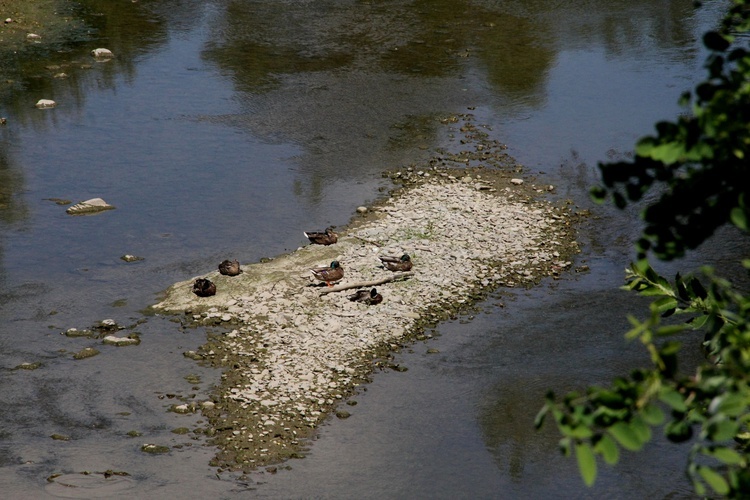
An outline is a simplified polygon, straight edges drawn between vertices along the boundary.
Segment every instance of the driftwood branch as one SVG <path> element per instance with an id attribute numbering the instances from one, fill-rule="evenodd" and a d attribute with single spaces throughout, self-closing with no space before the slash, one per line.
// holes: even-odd
<path id="1" fill-rule="evenodd" d="M 368 281 L 364 281 L 340 285 L 320 291 L 320 295 L 342 291 L 356 288 L 369 287 L 391 282 L 407 279 L 413 276 L 415 272 L 400 272 L 380 279 Z"/>

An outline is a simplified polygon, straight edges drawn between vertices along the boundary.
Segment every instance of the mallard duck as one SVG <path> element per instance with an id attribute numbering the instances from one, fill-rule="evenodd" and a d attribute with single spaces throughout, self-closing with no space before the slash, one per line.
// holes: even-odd
<path id="1" fill-rule="evenodd" d="M 348 300 L 355 302 L 361 302 L 365 303 L 369 305 L 375 305 L 381 303 L 383 298 L 377 291 L 375 287 L 370 290 L 359 290 L 355 293 L 348 296 Z"/>
<path id="2" fill-rule="evenodd" d="M 216 287 L 214 283 L 207 279 L 199 278 L 194 282 L 193 287 L 193 293 L 200 297 L 207 297 L 212 296 L 216 294 Z"/>
<path id="3" fill-rule="evenodd" d="M 404 254 L 400 257 L 390 256 L 378 256 L 381 262 L 385 268 L 391 271 L 408 271 L 412 269 L 412 264 L 410 256 L 408 254 Z"/>
<path id="4" fill-rule="evenodd" d="M 332 283 L 341 280 L 344 275 L 344 270 L 338 261 L 333 261 L 330 265 L 330 267 L 320 267 L 312 268 L 311 271 L 315 278 L 326 283 L 330 287 Z"/>
<path id="5" fill-rule="evenodd" d="M 218 267 L 220 274 L 230 276 L 236 276 L 242 273 L 239 262 L 236 260 L 232 261 L 228 260 L 224 260 L 224 261 L 220 263 Z"/>
<path id="6" fill-rule="evenodd" d="M 329 245 L 337 243 L 338 235 L 333 231 L 334 227 L 330 226 L 323 231 L 316 231 L 304 232 L 305 237 L 307 237 L 312 244 Z"/>

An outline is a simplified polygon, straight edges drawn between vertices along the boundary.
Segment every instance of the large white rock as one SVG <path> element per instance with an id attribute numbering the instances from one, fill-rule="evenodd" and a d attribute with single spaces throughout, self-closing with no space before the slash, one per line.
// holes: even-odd
<path id="1" fill-rule="evenodd" d="M 103 48 L 98 48 L 91 51 L 91 55 L 95 58 L 100 59 L 110 59 L 114 57 L 114 55 L 109 49 Z"/>
<path id="2" fill-rule="evenodd" d="M 40 109 L 46 109 L 53 108 L 56 106 L 56 102 L 54 100 L 44 99 L 40 99 L 36 104 L 35 106 Z"/>
<path id="3" fill-rule="evenodd" d="M 71 215 L 79 215 L 96 213 L 107 210 L 114 209 L 115 207 L 109 204 L 100 198 L 94 198 L 79 203 L 68 208 L 66 212 Z"/>

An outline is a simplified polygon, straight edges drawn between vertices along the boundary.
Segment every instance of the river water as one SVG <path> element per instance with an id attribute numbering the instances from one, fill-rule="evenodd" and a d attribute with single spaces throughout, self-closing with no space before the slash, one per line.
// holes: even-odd
<path id="1" fill-rule="evenodd" d="M 548 388 L 562 392 L 608 381 L 647 361 L 646 353 L 623 340 L 628 315 L 644 306 L 619 289 L 638 229 L 636 213 L 591 206 L 586 191 L 597 179 L 596 163 L 626 155 L 638 137 L 652 132 L 655 121 L 676 117 L 678 96 L 702 77 L 699 35 L 719 19 L 718 5 L 693 12 L 689 1 L 415 1 L 282 1 L 198 0 L 119 2 L 86 0 L 78 13 L 89 29 L 72 41 L 18 62 L 13 84 L 2 88 L 0 144 L 0 480 L 6 498 L 82 497 L 443 498 L 683 498 L 692 493 L 683 473 L 686 448 L 655 439 L 641 454 L 625 454 L 616 469 L 602 465 L 596 487 L 584 488 L 573 460 L 559 456 L 553 430 L 534 431 L 532 421 Z M 555 185 L 554 198 L 594 212 L 581 231 L 582 251 L 575 264 L 591 267 L 528 290 L 502 290 L 459 319 L 437 327 L 432 340 L 407 347 L 395 357 L 409 371 L 378 373 L 355 399 L 350 418 L 325 424 L 305 458 L 236 480 L 208 466 L 214 450 L 198 436 L 175 434 L 172 429 L 200 425 L 200 415 L 183 416 L 165 411 L 179 397 L 206 399 L 220 374 L 181 356 L 204 341 L 206 332 L 142 313 L 169 284 L 206 272 L 227 257 L 250 263 L 303 245 L 302 230 L 346 224 L 356 208 L 377 198 L 387 186 L 382 170 L 422 164 L 439 148 L 458 147 L 439 117 L 470 112 L 540 183 Z M 138 347 L 106 347 L 97 340 L 60 335 L 69 328 L 86 328 L 110 317 L 143 339 Z M 71 217 L 51 199 L 83 200 L 99 196 L 118 208 L 95 216 Z M 706 253 L 692 255 L 680 265 L 689 269 L 708 255 L 720 265 L 737 257 L 737 238 L 724 232 Z M 87 55 L 95 47 L 111 48 L 116 59 L 98 64 Z M 139 451 L 144 442 L 174 447 L 168 455 L 151 456 Z M 53 110 L 36 110 L 33 103 L 45 97 L 59 102 Z M 96 471 L 127 471 L 131 476 L 104 481 Z M 102 353 L 81 361 L 71 356 L 87 346 Z M 42 362 L 38 370 L 12 370 L 23 362 Z M 77 488 L 46 481 L 55 473 Z M 145 258 L 130 264 L 119 259 L 126 253 Z"/>

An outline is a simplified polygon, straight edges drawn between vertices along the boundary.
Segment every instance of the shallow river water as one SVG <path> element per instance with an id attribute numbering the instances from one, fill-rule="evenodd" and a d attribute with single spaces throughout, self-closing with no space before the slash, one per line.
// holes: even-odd
<path id="1" fill-rule="evenodd" d="M 282 1 L 198 0 L 119 2 L 85 0 L 78 14 L 90 28 L 71 42 L 39 51 L 2 79 L 0 114 L 9 120 L 0 130 L 0 482 L 4 498 L 84 497 L 441 498 L 684 498 L 692 494 L 683 473 L 685 449 L 657 439 L 638 455 L 625 454 L 616 469 L 602 465 L 595 488 L 584 488 L 573 460 L 560 457 L 552 429 L 535 432 L 532 423 L 548 388 L 563 392 L 608 380 L 646 362 L 646 353 L 623 340 L 628 315 L 643 306 L 619 289 L 638 228 L 636 215 L 590 205 L 586 191 L 597 179 L 596 163 L 627 154 L 638 137 L 652 132 L 654 121 L 676 117 L 678 97 L 702 76 L 699 35 L 718 19 L 718 5 L 694 12 L 689 1 L 404 1 Z M 471 113 L 540 183 L 555 185 L 554 200 L 568 200 L 594 214 L 581 229 L 582 252 L 574 263 L 591 268 L 527 290 L 503 290 L 457 320 L 438 326 L 432 340 L 407 347 L 395 357 L 409 371 L 377 373 L 348 409 L 353 416 L 325 424 L 304 458 L 235 480 L 208 466 L 214 450 L 197 436 L 172 433 L 176 427 L 194 428 L 202 419 L 166 412 L 176 396 L 206 398 L 221 375 L 182 356 L 205 341 L 206 332 L 142 313 L 171 284 L 211 270 L 225 257 L 251 263 L 304 245 L 303 230 L 346 224 L 358 206 L 376 200 L 389 185 L 380 172 L 423 164 L 438 149 L 460 147 L 440 117 Z M 69 328 L 87 328 L 108 317 L 140 334 L 140 346 L 115 348 L 91 339 L 60 335 Z M 83 200 L 101 196 L 117 209 L 90 217 L 71 217 L 51 199 Z M 711 260 L 730 263 L 738 253 L 733 235 L 722 233 L 710 246 Z M 169 454 L 152 456 L 139 451 L 144 442 L 174 447 Z M 112 49 L 115 59 L 95 63 L 88 53 L 97 46 Z M 79 473 L 110 470 L 130 473 L 114 482 Z M 55 99 L 57 108 L 37 111 L 33 104 L 41 98 Z M 87 346 L 102 353 L 81 361 L 71 356 Z M 706 253 L 691 256 L 680 265 L 690 270 Z M 42 362 L 38 370 L 13 370 L 23 362 Z M 60 473 L 76 488 L 46 479 Z M 145 258 L 130 264 L 119 259 L 126 253 Z"/>

